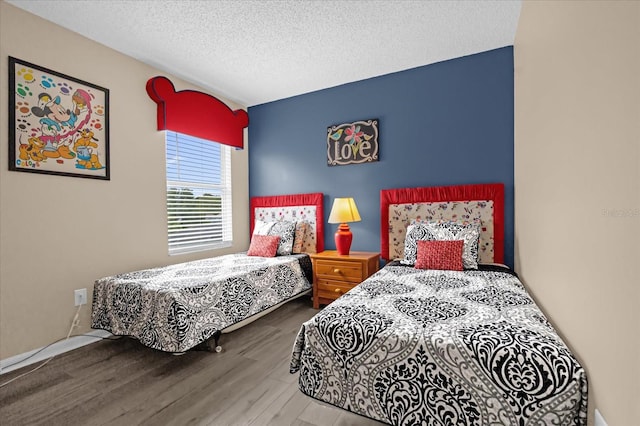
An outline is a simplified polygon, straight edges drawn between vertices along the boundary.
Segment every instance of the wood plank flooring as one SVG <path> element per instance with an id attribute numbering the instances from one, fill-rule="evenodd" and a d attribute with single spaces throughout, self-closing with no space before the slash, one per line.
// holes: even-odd
<path id="1" fill-rule="evenodd" d="M 0 389 L 0 424 L 7 425 L 211 425 L 217 426 L 246 425 L 348 426 L 383 425 L 378 422 L 320 403 L 302 394 L 297 387 L 298 374 L 289 374 L 289 363 L 293 342 L 301 324 L 316 313 L 307 297 L 293 301 L 247 326 L 221 337 L 222 353 L 193 351 L 177 356 L 147 348 L 130 338 L 94 343 L 56 357 L 41 369 Z M 1 384 L 37 366 L 33 365 L 0 376 Z"/>

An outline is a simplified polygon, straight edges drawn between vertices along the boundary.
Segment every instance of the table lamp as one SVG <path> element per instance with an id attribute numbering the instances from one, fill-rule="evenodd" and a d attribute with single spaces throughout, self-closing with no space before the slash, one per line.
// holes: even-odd
<path id="1" fill-rule="evenodd" d="M 341 223 L 335 235 L 336 249 L 340 255 L 348 255 L 349 253 L 352 240 L 352 234 L 347 223 L 348 222 L 356 222 L 361 220 L 359 213 L 353 198 L 335 198 L 328 220 L 329 223 Z"/>

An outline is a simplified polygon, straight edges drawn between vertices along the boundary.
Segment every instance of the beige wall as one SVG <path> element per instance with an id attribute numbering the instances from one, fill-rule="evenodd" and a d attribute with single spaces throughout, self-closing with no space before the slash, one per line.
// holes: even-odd
<path id="1" fill-rule="evenodd" d="M 526 285 L 587 371 L 590 383 L 590 421 L 596 407 L 610 426 L 640 425 L 640 280 L 637 267 L 640 263 L 640 1 L 524 1 L 515 42 L 515 202 L 516 267 Z"/>
<path id="2" fill-rule="evenodd" d="M 87 287 L 90 296 L 94 279 L 116 273 L 196 259 L 246 249 L 248 245 L 248 150 L 232 152 L 234 231 L 234 246 L 226 250 L 209 251 L 191 255 L 168 256 L 166 231 L 164 134 L 156 130 L 155 105 L 145 92 L 146 80 L 156 75 L 168 75 L 178 90 L 189 89 L 202 90 L 176 78 L 5 3 L 0 2 L 0 154 L 0 360 L 29 351 L 65 337 L 75 312 L 73 290 Z M 15 172 L 8 171 L 7 113 L 8 55 L 108 88 L 110 92 L 110 143 L 111 181 L 106 181 Z M 81 311 L 81 327 L 74 332 L 89 332 L 90 304 Z M 232 108 L 242 107 L 228 102 Z"/>

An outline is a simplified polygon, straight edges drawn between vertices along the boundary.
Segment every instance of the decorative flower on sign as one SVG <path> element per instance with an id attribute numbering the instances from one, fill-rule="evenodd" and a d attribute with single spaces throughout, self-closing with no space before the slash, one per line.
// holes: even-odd
<path id="1" fill-rule="evenodd" d="M 349 144 L 359 143 L 361 142 L 361 138 L 364 134 L 365 133 L 360 130 L 360 126 L 358 126 L 352 125 L 352 126 L 346 129 L 345 132 L 347 136 L 345 137 L 345 141 L 351 143 Z"/>

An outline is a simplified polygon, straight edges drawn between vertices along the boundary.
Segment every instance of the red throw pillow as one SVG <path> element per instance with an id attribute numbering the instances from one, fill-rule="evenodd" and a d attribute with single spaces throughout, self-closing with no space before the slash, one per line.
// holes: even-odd
<path id="1" fill-rule="evenodd" d="M 463 240 L 419 240 L 417 243 L 417 255 L 415 268 L 420 269 L 452 270 L 463 271 L 463 261 L 462 256 L 464 244 Z"/>
<path id="2" fill-rule="evenodd" d="M 259 235 L 255 234 L 252 237 L 249 249 L 247 253 L 248 256 L 275 257 L 280 239 L 280 236 Z"/>

